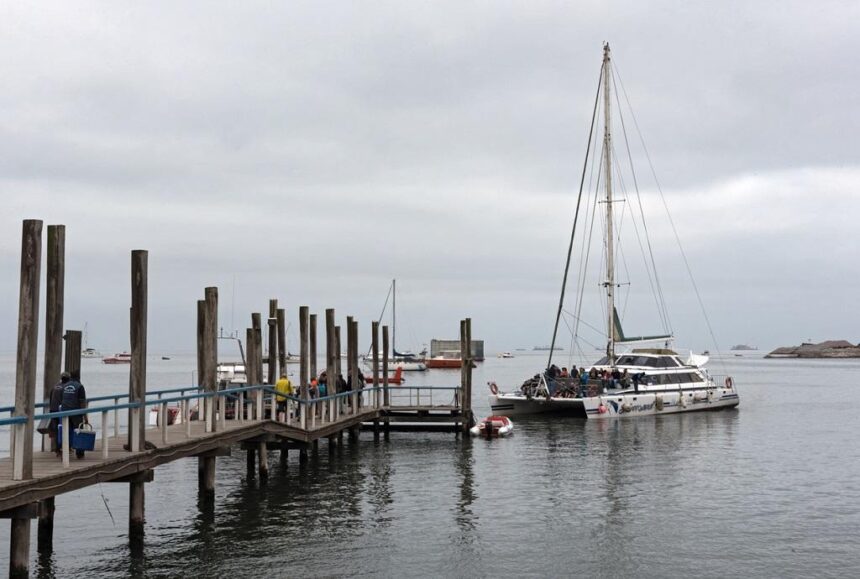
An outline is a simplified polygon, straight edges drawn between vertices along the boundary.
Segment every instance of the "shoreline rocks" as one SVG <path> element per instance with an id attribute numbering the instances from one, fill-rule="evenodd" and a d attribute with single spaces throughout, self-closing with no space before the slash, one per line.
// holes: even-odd
<path id="1" fill-rule="evenodd" d="M 799 346 L 777 348 L 763 358 L 803 358 L 807 359 L 820 358 L 860 358 L 860 345 L 856 345 L 845 340 L 829 340 L 818 344 L 804 343 Z"/>

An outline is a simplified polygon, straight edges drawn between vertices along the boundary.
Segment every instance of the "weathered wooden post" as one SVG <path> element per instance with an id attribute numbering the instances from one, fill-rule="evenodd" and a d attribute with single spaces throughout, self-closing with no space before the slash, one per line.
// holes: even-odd
<path id="1" fill-rule="evenodd" d="M 362 391 L 364 387 L 364 381 L 361 375 L 359 365 L 358 341 L 359 333 L 359 324 L 357 320 L 353 320 L 350 325 L 352 332 L 351 373 L 351 377 L 353 385 L 353 407 L 356 414 L 360 413 L 361 405 Z M 356 423 L 355 428 L 355 438 L 357 439 L 360 432 L 361 425 Z"/>
<path id="2" fill-rule="evenodd" d="M 207 287 L 204 291 L 202 353 L 202 375 L 201 384 L 204 392 L 210 393 L 217 392 L 217 365 L 218 291 L 217 287 Z M 216 458 L 213 453 L 198 457 L 200 468 L 199 491 L 207 501 L 214 497 L 216 468 Z M 222 420 L 225 410 L 224 404 L 216 401 L 218 397 L 208 397 L 206 421 L 212 432 L 219 430 L 218 421 L 215 417 L 216 407 L 221 414 Z"/>
<path id="3" fill-rule="evenodd" d="M 382 339 L 383 343 L 382 347 L 383 351 L 382 360 L 382 371 L 383 393 L 383 405 L 387 407 L 390 403 L 389 382 L 389 328 L 386 324 L 382 329 Z"/>
<path id="4" fill-rule="evenodd" d="M 466 394 L 466 367 L 467 363 L 466 342 L 466 320 L 460 320 L 460 355 L 461 359 L 460 374 L 460 385 L 459 394 L 457 402 L 460 411 L 460 415 L 463 420 L 460 426 L 464 433 L 469 427 L 468 423 L 463 413 L 464 402 Z"/>
<path id="5" fill-rule="evenodd" d="M 139 408 L 129 408 L 129 443 L 131 451 L 136 452 L 144 449 L 145 440 L 146 408 L 142 405 L 145 401 L 146 387 L 147 324 L 148 314 L 148 252 L 144 250 L 132 250 L 131 255 L 131 326 L 130 330 L 131 350 L 130 387 L 129 402 L 142 404 Z M 145 516 L 144 509 L 144 482 L 139 478 L 130 482 L 129 539 L 133 544 L 143 540 Z"/>
<path id="6" fill-rule="evenodd" d="M 264 380 L 263 373 L 262 338 L 262 332 L 261 313 L 252 313 L 252 328 L 254 332 L 254 346 L 255 352 L 254 356 L 255 364 L 255 370 L 254 370 L 256 378 L 255 385 L 262 384 Z"/>
<path id="7" fill-rule="evenodd" d="M 332 307 L 325 310 L 326 320 L 326 374 L 327 378 L 326 382 L 327 396 L 333 396 L 336 392 L 335 388 L 336 382 L 336 358 L 335 311 Z M 334 419 L 338 400 L 329 400 L 327 403 L 330 419 Z M 329 450 L 332 451 L 336 444 L 336 435 L 328 436 L 329 444 Z"/>
<path id="8" fill-rule="evenodd" d="M 204 334 L 203 339 L 204 345 L 203 354 L 203 382 L 204 390 L 208 392 L 216 392 L 218 388 L 217 378 L 218 318 L 218 287 L 206 287 L 204 291 L 204 306 L 205 310 L 204 321 Z M 212 432 L 219 430 L 218 422 L 224 423 L 224 401 L 220 405 L 216 403 L 217 398 L 210 398 L 211 402 L 209 408 Z M 219 421 L 215 420 L 215 411 L 220 412 Z"/>
<path id="9" fill-rule="evenodd" d="M 81 361 L 82 331 L 68 330 L 63 337 L 65 343 L 64 348 L 64 371 L 69 373 L 72 378 L 76 380 L 81 380 Z"/>
<path id="10" fill-rule="evenodd" d="M 41 262 L 42 220 L 25 220 L 23 221 L 19 308 L 15 401 L 15 416 L 27 416 L 27 423 L 13 426 L 15 434 L 12 452 L 13 480 L 26 480 L 32 478 L 34 416 L 36 384 L 40 274 Z M 29 573 L 30 517 L 11 518 L 10 549 L 10 576 Z"/>
<path id="11" fill-rule="evenodd" d="M 354 416 L 358 413 L 358 400 L 357 395 L 360 391 L 357 379 L 357 345 L 355 342 L 355 321 L 351 315 L 347 319 L 347 363 L 348 383 L 353 387 L 350 391 L 348 402 Z M 360 423 L 350 427 L 349 434 L 350 441 L 356 441 L 358 438 Z"/>
<path id="12" fill-rule="evenodd" d="M 47 237 L 46 296 L 45 353 L 43 379 L 43 399 L 47 411 L 54 385 L 58 382 L 62 364 L 63 343 L 64 279 L 65 225 L 48 225 Z M 40 552 L 50 551 L 52 547 L 53 523 L 55 508 L 55 499 L 51 497 L 39 502 L 38 540 L 37 547 Z M 42 450 L 56 451 L 56 438 L 42 436 Z"/>
<path id="13" fill-rule="evenodd" d="M 379 408 L 379 398 L 378 394 L 380 365 L 379 354 L 379 321 L 372 321 L 372 363 L 373 381 L 372 406 L 375 408 Z"/>
<path id="14" fill-rule="evenodd" d="M 300 306 L 299 311 L 300 353 L 300 370 L 299 385 L 300 389 L 299 396 L 303 403 L 299 406 L 301 428 L 305 428 L 309 407 L 307 403 L 309 399 L 309 347 L 308 338 L 309 310 L 308 306 Z M 299 450 L 300 462 L 302 465 L 308 461 L 308 456 L 307 449 L 304 447 Z"/>
<path id="15" fill-rule="evenodd" d="M 287 357 L 288 351 L 286 339 L 286 314 L 284 308 L 278 308 L 276 313 L 277 323 L 278 360 L 279 370 L 279 374 L 287 374 Z"/>
<path id="16" fill-rule="evenodd" d="M 466 418 L 467 430 L 472 427 L 473 423 L 472 408 L 472 378 L 473 358 L 472 345 L 471 318 L 466 318 L 466 343 L 467 351 L 466 378 L 466 390 L 464 400 L 464 415 Z"/>
<path id="17" fill-rule="evenodd" d="M 331 382 L 335 388 L 335 394 L 341 394 L 339 386 L 339 378 L 342 373 L 341 364 L 342 366 L 342 355 L 340 326 L 336 325 L 334 329 L 335 331 L 335 356 L 334 360 L 335 366 L 335 373 L 332 381 Z M 339 398 L 335 401 L 336 409 L 336 417 L 339 418 L 344 411 L 345 398 Z M 342 440 L 342 431 L 339 435 L 339 440 Z"/>
<path id="18" fill-rule="evenodd" d="M 270 299 L 269 308 L 269 316 L 267 320 L 268 332 L 268 374 L 266 383 L 270 385 L 274 385 L 278 378 L 277 357 L 278 353 L 277 342 L 277 311 L 278 299 Z"/>
<path id="19" fill-rule="evenodd" d="M 309 314 L 309 358 L 310 378 L 314 379 L 318 377 L 317 358 L 317 314 Z"/>

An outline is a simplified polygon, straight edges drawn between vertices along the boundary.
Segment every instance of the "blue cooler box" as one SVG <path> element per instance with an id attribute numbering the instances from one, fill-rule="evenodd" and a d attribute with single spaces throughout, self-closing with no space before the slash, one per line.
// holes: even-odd
<path id="1" fill-rule="evenodd" d="M 91 427 L 86 428 L 72 429 L 72 435 L 70 438 L 69 445 L 71 449 L 78 450 L 90 451 L 94 450 L 96 434 Z M 57 443 L 59 448 L 62 443 L 62 423 L 58 427 L 58 434 Z"/>

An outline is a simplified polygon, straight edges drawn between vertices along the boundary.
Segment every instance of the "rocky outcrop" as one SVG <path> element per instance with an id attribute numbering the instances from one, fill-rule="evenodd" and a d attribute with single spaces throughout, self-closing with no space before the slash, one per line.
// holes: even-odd
<path id="1" fill-rule="evenodd" d="M 764 357 L 767 358 L 860 358 L 860 345 L 856 345 L 844 340 L 831 340 L 816 344 L 804 343 L 799 346 L 791 347 L 781 347 L 774 350 Z"/>

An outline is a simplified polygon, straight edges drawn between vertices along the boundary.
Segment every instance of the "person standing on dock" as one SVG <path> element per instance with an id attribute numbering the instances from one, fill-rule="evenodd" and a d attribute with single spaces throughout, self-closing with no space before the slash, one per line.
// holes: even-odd
<path id="1" fill-rule="evenodd" d="M 65 386 L 71 378 L 69 372 L 63 372 L 58 383 L 54 387 L 51 393 L 49 404 L 49 413 L 59 412 L 61 407 L 62 402 L 63 390 Z M 60 458 L 62 454 L 60 442 L 58 438 L 58 432 L 60 421 L 58 418 L 51 418 L 49 426 L 49 434 L 51 441 L 51 448 L 56 454 Z"/>
<path id="2" fill-rule="evenodd" d="M 83 384 L 79 381 L 71 378 L 69 374 L 64 372 L 61 376 L 62 389 L 61 408 L 64 411 L 82 409 L 87 407 L 86 392 Z M 80 425 L 86 421 L 86 415 L 69 416 L 69 429 L 70 433 L 63 433 L 63 436 L 69 436 L 72 431 L 80 427 Z M 84 457 L 84 451 L 76 448 L 76 455 L 79 459 Z"/>
<path id="3" fill-rule="evenodd" d="M 279 415 L 283 411 L 286 416 L 287 408 L 287 396 L 293 396 L 293 388 L 291 383 L 286 374 L 287 373 L 282 373 L 275 385 L 275 389 L 278 394 L 276 397 L 277 405 L 277 412 Z"/>

